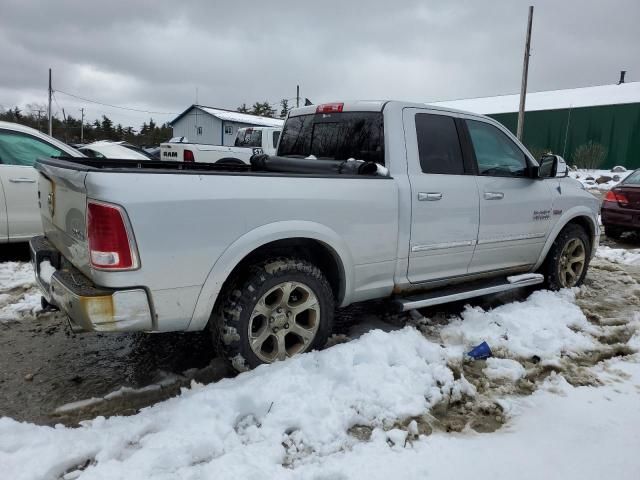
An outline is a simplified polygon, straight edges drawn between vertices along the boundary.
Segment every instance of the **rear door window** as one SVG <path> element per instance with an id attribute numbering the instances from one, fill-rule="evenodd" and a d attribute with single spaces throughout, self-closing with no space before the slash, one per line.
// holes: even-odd
<path id="1" fill-rule="evenodd" d="M 418 113 L 415 118 L 416 131 L 421 168 L 424 173 L 460 175 L 465 174 L 462 152 L 454 118 L 442 115 Z"/>
<path id="2" fill-rule="evenodd" d="M 319 160 L 345 160 L 352 159 L 376 162 L 384 166 L 384 141 L 383 116 L 381 112 L 342 112 L 327 114 L 314 114 L 289 117 L 284 125 L 278 149 L 278 155 L 302 158 L 312 156 Z"/>

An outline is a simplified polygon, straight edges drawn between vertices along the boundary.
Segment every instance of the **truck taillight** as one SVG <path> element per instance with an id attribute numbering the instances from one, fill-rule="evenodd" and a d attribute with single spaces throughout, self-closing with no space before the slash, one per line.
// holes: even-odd
<path id="1" fill-rule="evenodd" d="M 343 108 L 344 104 L 342 103 L 328 103 L 319 105 L 318 106 L 316 110 L 316 113 L 339 113 L 343 111 Z"/>
<path id="2" fill-rule="evenodd" d="M 195 162 L 195 160 L 193 152 L 191 150 L 185 149 L 183 152 L 183 161 L 186 162 Z"/>
<path id="3" fill-rule="evenodd" d="M 137 256 L 129 236 L 125 222 L 124 212 L 120 207 L 100 202 L 89 201 L 87 207 L 87 229 L 90 258 L 91 264 L 94 268 L 108 270 L 123 270 L 134 269 L 138 267 Z"/>

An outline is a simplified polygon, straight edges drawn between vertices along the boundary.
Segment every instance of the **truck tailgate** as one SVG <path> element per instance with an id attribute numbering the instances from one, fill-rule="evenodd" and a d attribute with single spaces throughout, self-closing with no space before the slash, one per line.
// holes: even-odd
<path id="1" fill-rule="evenodd" d="M 69 168 L 64 168 L 41 163 L 37 163 L 35 168 L 39 171 L 38 188 L 38 197 L 44 232 L 49 241 L 77 268 L 90 278 L 90 273 L 88 247 L 86 236 L 86 199 L 85 178 L 88 172 Z"/>

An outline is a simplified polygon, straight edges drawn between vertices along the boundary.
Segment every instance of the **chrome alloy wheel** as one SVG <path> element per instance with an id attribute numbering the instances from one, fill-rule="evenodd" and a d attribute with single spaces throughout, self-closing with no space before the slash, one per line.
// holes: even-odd
<path id="1" fill-rule="evenodd" d="M 567 243 L 562 251 L 558 267 L 559 279 L 563 287 L 572 287 L 576 285 L 581 276 L 586 264 L 586 249 L 582 240 L 578 238 L 573 238 Z"/>
<path id="2" fill-rule="evenodd" d="M 293 281 L 289 281 L 278 284 L 263 295 L 256 304 L 252 312 L 248 326 L 248 334 L 250 348 L 260 360 L 267 363 L 284 359 L 307 350 L 313 342 L 319 327 L 320 319 L 320 306 L 317 297 L 310 287 L 302 283 Z"/>

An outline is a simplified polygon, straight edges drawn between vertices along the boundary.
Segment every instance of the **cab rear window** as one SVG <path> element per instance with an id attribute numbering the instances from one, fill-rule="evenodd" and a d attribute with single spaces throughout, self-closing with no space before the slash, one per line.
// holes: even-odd
<path id="1" fill-rule="evenodd" d="M 342 112 L 327 114 L 314 114 L 289 117 L 283 128 L 277 155 L 304 158 L 312 155 L 319 160 L 347 160 L 351 158 L 358 160 L 371 161 L 384 165 L 384 146 L 383 115 L 379 112 Z"/>
<path id="2" fill-rule="evenodd" d="M 235 147 L 262 147 L 262 131 L 249 128 L 246 129 L 240 129 L 235 140 Z"/>

